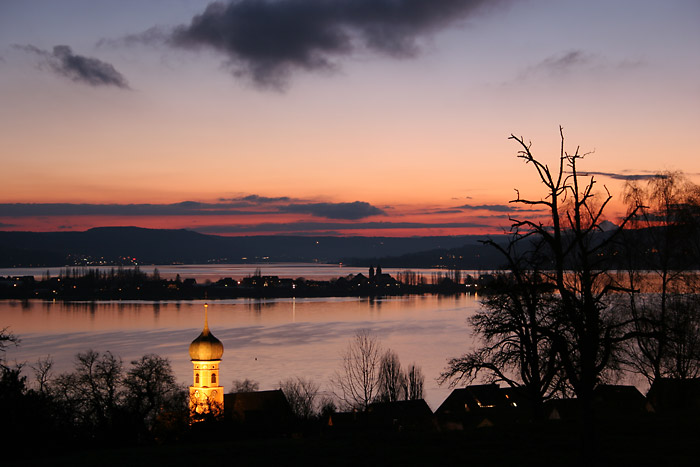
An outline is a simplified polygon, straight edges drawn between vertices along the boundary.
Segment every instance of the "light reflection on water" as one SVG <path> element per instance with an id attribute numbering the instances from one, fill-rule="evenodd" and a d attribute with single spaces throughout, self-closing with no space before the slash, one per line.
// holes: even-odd
<path id="1" fill-rule="evenodd" d="M 264 300 L 242 299 L 209 302 L 209 322 L 213 333 L 223 342 L 225 350 L 221 367 L 221 380 L 230 388 L 231 380 L 249 378 L 259 382 L 261 389 L 274 389 L 280 380 L 294 376 L 302 376 L 316 380 L 325 388 L 340 362 L 340 355 L 356 330 L 366 327 L 376 333 L 384 346 L 395 350 L 404 366 L 413 362 L 422 367 L 426 377 L 426 399 L 434 410 L 450 392 L 447 387 L 438 387 L 435 381 L 448 359 L 468 351 L 471 335 L 465 320 L 477 307 L 477 301 L 471 296 L 445 297 L 426 295 L 393 297 L 377 299 L 347 297 L 339 298 L 279 299 Z M 160 302 L 129 301 L 113 302 L 47 302 L 31 301 L 0 301 L 0 327 L 8 326 L 22 341 L 20 347 L 7 349 L 7 360 L 30 363 L 51 354 L 58 372 L 71 370 L 74 354 L 90 349 L 113 352 L 127 363 L 147 353 L 156 353 L 170 358 L 179 381 L 189 386 L 192 374 L 187 345 L 202 331 L 204 301 Z"/>

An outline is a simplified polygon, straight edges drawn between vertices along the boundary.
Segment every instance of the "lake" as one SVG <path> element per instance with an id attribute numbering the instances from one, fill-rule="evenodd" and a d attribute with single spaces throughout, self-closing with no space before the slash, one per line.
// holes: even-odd
<path id="1" fill-rule="evenodd" d="M 397 352 L 403 367 L 415 362 L 425 373 L 425 397 L 432 409 L 436 409 L 450 392 L 450 388 L 438 386 L 436 380 L 449 358 L 458 356 L 470 349 L 471 335 L 465 320 L 478 308 L 477 298 L 469 295 L 447 296 L 424 295 L 380 298 L 235 299 L 209 302 L 209 323 L 213 334 L 223 342 L 225 348 L 219 377 L 228 391 L 233 380 L 251 379 L 260 382 L 260 390 L 277 388 L 279 380 L 299 376 L 319 381 L 323 390 L 330 390 L 329 380 L 340 366 L 341 354 L 356 331 L 369 328 L 385 347 Z M 0 300 L 0 328 L 7 326 L 21 339 L 20 347 L 7 348 L 6 361 L 32 364 L 39 358 L 49 355 L 54 359 L 56 372 L 71 371 L 75 354 L 86 350 L 109 351 L 121 357 L 127 366 L 130 361 L 148 353 L 155 353 L 169 358 L 179 382 L 189 385 L 192 379 L 192 367 L 188 353 L 188 345 L 202 331 L 205 301 L 158 302 L 121 301 L 117 302 L 76 302 L 70 303 L 33 300 L 20 301 Z"/>

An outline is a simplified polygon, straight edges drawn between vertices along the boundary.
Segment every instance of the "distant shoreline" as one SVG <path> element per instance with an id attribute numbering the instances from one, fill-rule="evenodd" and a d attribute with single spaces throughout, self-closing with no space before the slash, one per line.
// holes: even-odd
<path id="1" fill-rule="evenodd" d="M 53 276 L 49 273 L 37 280 L 33 275 L 0 277 L 0 299 L 32 299 L 74 301 L 97 301 L 146 300 L 150 301 L 259 298 L 365 297 L 432 294 L 464 294 L 473 293 L 483 288 L 491 276 L 464 274 L 460 271 L 431 270 L 429 275 L 408 270 L 397 272 L 395 276 L 370 268 L 366 275 L 361 272 L 327 280 L 318 280 L 299 277 L 295 279 L 263 274 L 259 268 L 254 274 L 238 279 L 224 277 L 214 282 L 208 279 L 201 284 L 194 278 L 185 277 L 163 278 L 156 267 L 150 275 L 138 268 L 66 268 L 59 276 Z"/>

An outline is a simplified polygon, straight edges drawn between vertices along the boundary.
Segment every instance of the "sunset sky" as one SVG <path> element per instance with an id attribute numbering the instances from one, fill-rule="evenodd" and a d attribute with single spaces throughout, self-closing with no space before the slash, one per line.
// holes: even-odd
<path id="1" fill-rule="evenodd" d="M 219 234 L 448 235 L 499 231 L 507 225 L 515 187 L 525 196 L 538 199 L 542 193 L 532 168 L 516 158 L 517 143 L 507 140 L 511 133 L 531 141 L 533 154 L 554 165 L 558 155 L 560 125 L 564 128 L 567 151 L 593 152 L 582 165 L 619 200 L 626 179 L 679 169 L 698 182 L 700 169 L 700 2 L 696 0 L 244 0 L 216 4 L 193 0 L 4 0 L 0 1 L 0 230 L 80 230 L 100 226 L 129 225 L 154 228 L 184 228 Z M 620 205 L 615 203 L 609 217 L 614 221 Z"/>

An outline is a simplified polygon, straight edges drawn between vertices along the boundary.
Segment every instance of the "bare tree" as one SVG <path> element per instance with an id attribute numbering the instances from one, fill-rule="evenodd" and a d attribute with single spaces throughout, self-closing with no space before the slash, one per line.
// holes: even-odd
<path id="1" fill-rule="evenodd" d="M 254 392 L 259 390 L 259 382 L 252 380 L 245 378 L 247 379 L 241 380 L 232 380 L 232 387 L 230 393 L 250 392 Z"/>
<path id="2" fill-rule="evenodd" d="M 299 377 L 289 378 L 279 383 L 280 388 L 283 392 L 294 414 L 301 419 L 306 420 L 311 419 L 317 411 L 317 400 L 319 393 L 320 385 L 312 380 Z"/>
<path id="3" fill-rule="evenodd" d="M 506 248 L 491 241 L 486 242 L 500 250 L 508 261 L 511 272 L 498 274 L 489 293 L 481 301 L 481 308 L 468 319 L 475 333 L 483 341 L 480 347 L 460 357 L 450 359 L 446 369 L 439 378 L 441 385 L 449 380 L 451 387 L 462 381 L 471 382 L 483 372 L 489 382 L 504 382 L 511 387 L 520 388 L 530 402 L 535 417 L 542 416 L 544 401 L 553 396 L 560 387 L 561 379 L 561 365 L 551 338 L 544 330 L 555 322 L 557 309 L 552 286 L 547 283 L 534 262 L 538 251 L 530 249 L 529 254 L 516 259 L 515 248 L 518 242 L 523 241 L 524 237 L 514 237 Z"/>
<path id="4" fill-rule="evenodd" d="M 91 426 L 99 428 L 105 428 L 111 425 L 120 403 L 122 394 L 121 387 L 123 376 L 121 359 L 108 352 L 101 354 L 92 350 L 76 355 L 75 372 L 59 375 L 54 382 L 52 391 L 57 399 L 73 417 L 75 422 L 85 427 Z"/>
<path id="5" fill-rule="evenodd" d="M 411 364 L 405 374 L 405 381 L 406 387 L 405 392 L 408 400 L 416 400 L 423 399 L 424 380 L 424 376 L 420 367 L 416 366 L 415 364 Z"/>
<path id="6" fill-rule="evenodd" d="M 10 344 L 18 345 L 20 340 L 11 332 L 10 332 L 8 327 L 0 329 L 0 368 L 5 368 L 4 361 L 4 355 L 6 351 L 7 346 Z"/>
<path id="7" fill-rule="evenodd" d="M 53 367 L 53 360 L 50 355 L 43 358 L 39 358 L 35 364 L 30 366 L 34 372 L 35 377 L 38 387 L 38 391 L 43 394 L 48 393 L 49 384 Z"/>
<path id="8" fill-rule="evenodd" d="M 636 340 L 627 346 L 625 362 L 634 371 L 646 377 L 650 384 L 659 377 L 691 378 L 700 374 L 700 336 L 694 331 L 700 327 L 700 312 L 696 296 L 698 288 L 698 236 L 700 232 L 697 221 L 700 210 L 700 187 L 690 182 L 680 172 L 663 172 L 650 179 L 644 185 L 637 181 L 629 182 L 626 188 L 626 200 L 630 209 L 638 208 L 632 220 L 633 230 L 627 233 L 621 243 L 627 268 L 627 286 L 630 291 L 628 308 L 638 333 Z"/>
<path id="9" fill-rule="evenodd" d="M 406 388 L 406 376 L 402 370 L 398 355 L 393 350 L 389 349 L 382 355 L 380 360 L 379 381 L 379 385 L 377 399 L 386 402 L 393 402 L 407 399 Z"/>
<path id="10" fill-rule="evenodd" d="M 529 238 L 539 253 L 538 259 L 545 258 L 548 266 L 542 269 L 542 280 L 555 288 L 557 300 L 552 322 L 536 328 L 547 339 L 561 364 L 566 380 L 577 396 L 581 405 L 584 430 L 583 442 L 587 449 L 593 449 L 594 428 L 593 423 L 593 390 L 614 364 L 622 343 L 633 337 L 629 329 L 631 323 L 612 309 L 612 295 L 621 289 L 615 277 L 609 273 L 610 262 L 607 254 L 613 241 L 637 210 L 633 209 L 615 230 L 605 232 L 601 225 L 604 220 L 604 212 L 613 197 L 606 188 L 602 194 L 595 191 L 595 179 L 579 173 L 578 163 L 588 154 L 580 153 L 578 147 L 572 155 L 565 151 L 563 130 L 560 126 L 561 145 L 557 167 L 553 170 L 546 164 L 535 158 L 531 151 L 531 145 L 521 137 L 510 136 L 520 147 L 518 157 L 532 167 L 545 189 L 542 198 L 529 199 L 521 197 L 519 191 L 512 203 L 532 209 L 543 209 L 543 215 L 527 219 L 512 218 L 511 232 L 515 235 Z"/>
<path id="11" fill-rule="evenodd" d="M 337 371 L 331 382 L 335 387 L 337 397 L 346 408 L 361 410 L 366 410 L 370 403 L 374 402 L 379 386 L 379 380 L 381 348 L 377 338 L 368 330 L 364 329 L 357 332 L 350 342 L 346 350 L 342 356 L 341 369 Z"/>

